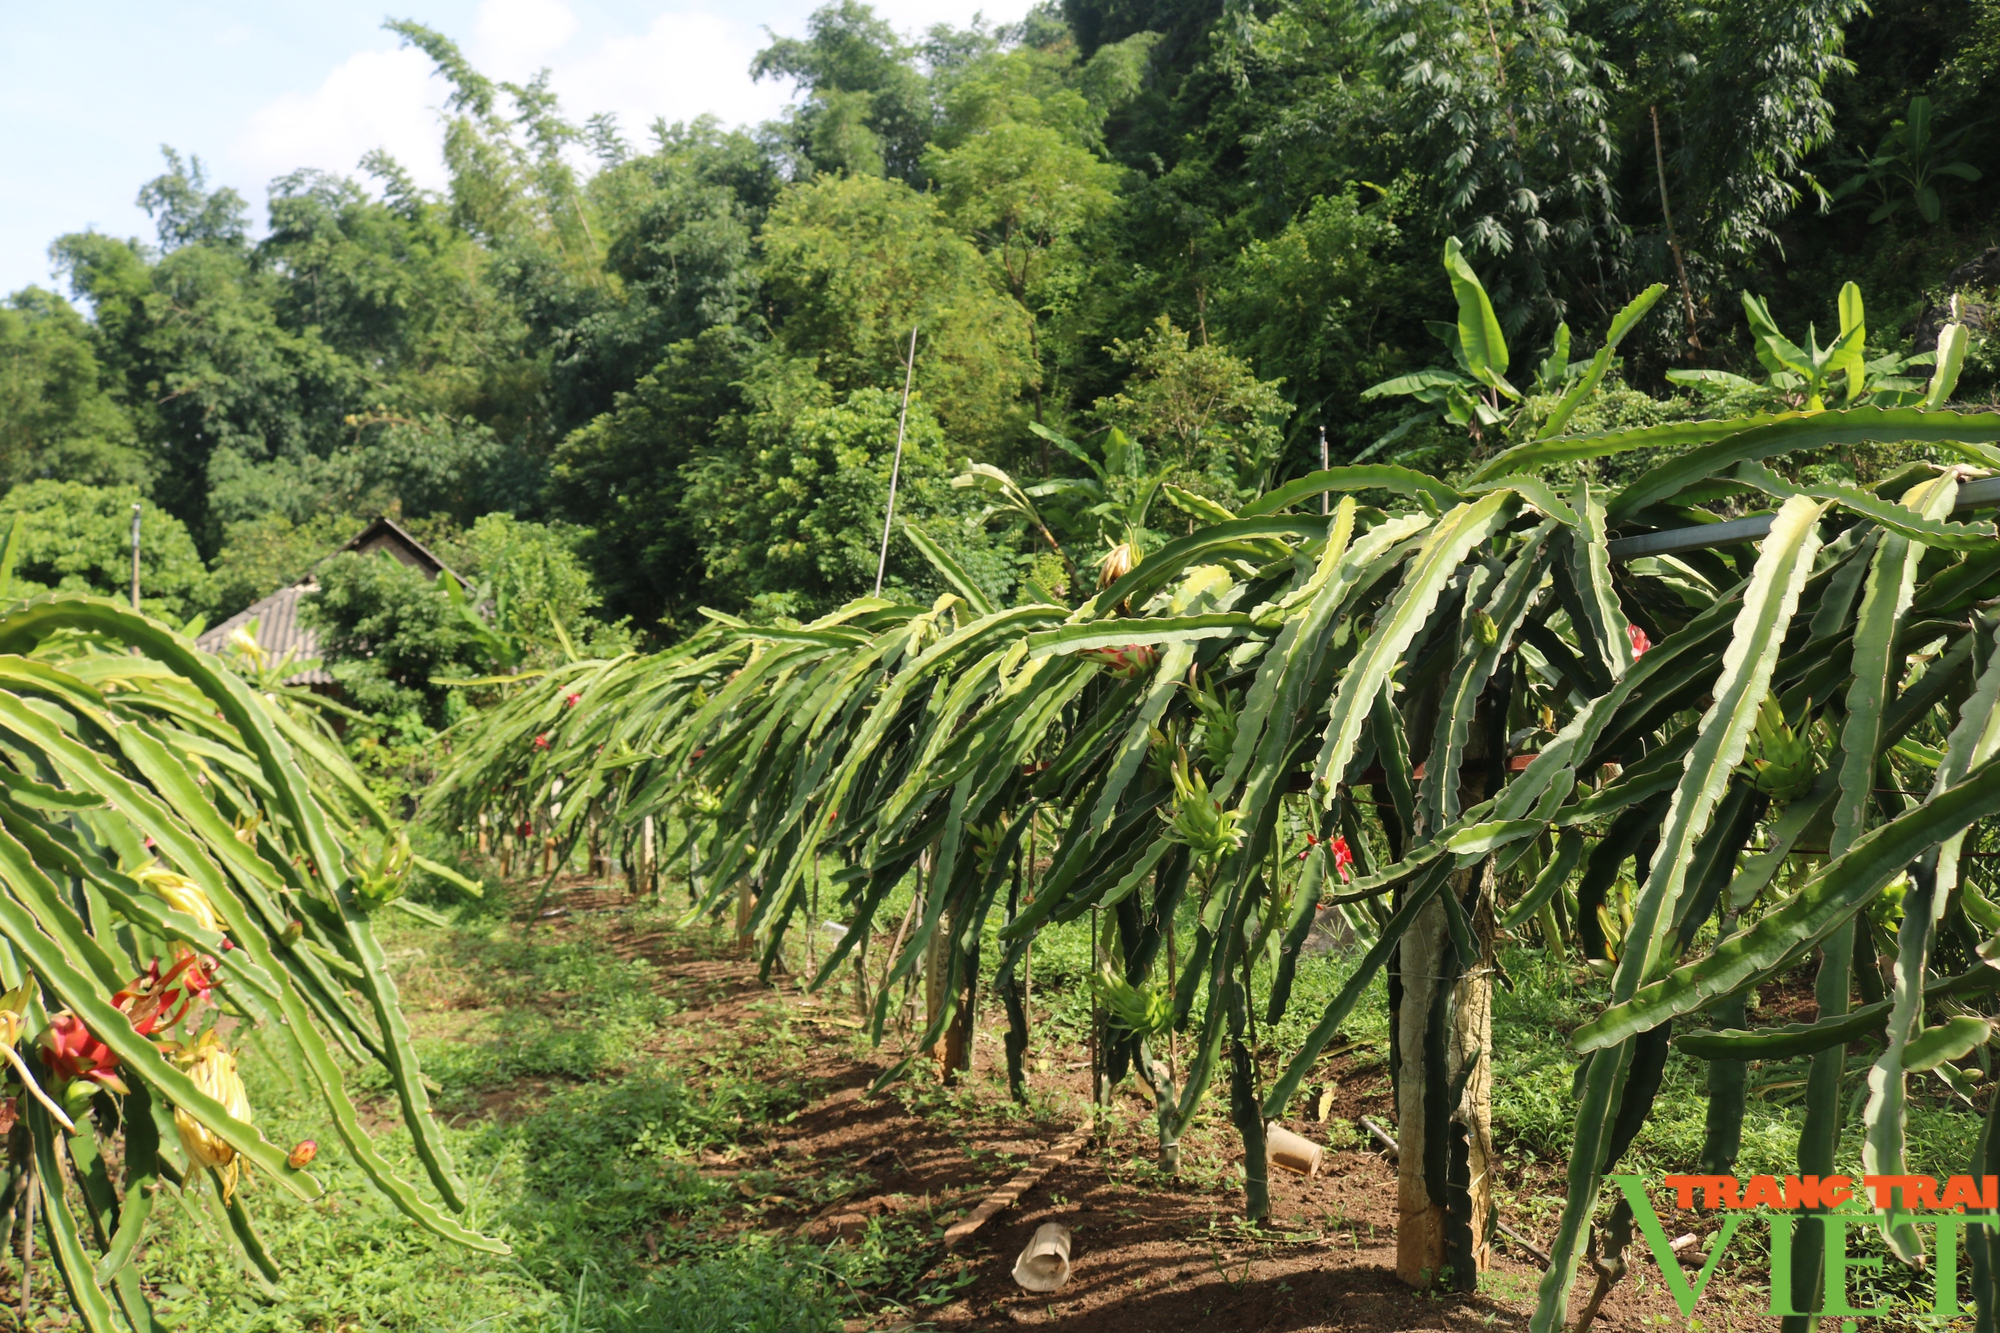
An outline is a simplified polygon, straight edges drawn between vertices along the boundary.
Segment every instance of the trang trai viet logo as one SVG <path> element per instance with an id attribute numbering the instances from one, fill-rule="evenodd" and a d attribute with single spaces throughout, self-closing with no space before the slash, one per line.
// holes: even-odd
<path id="1" fill-rule="evenodd" d="M 1644 1180 L 1639 1176 L 1613 1175 L 1680 1311 L 1689 1318 L 1745 1217 L 1764 1216 L 1770 1226 L 1770 1314 L 1777 1316 L 1816 1314 L 1827 1320 L 1888 1317 L 1896 1311 L 1853 1307 L 1848 1300 L 1849 1274 L 1883 1268 L 1882 1256 L 1848 1254 L 1850 1232 L 1869 1229 L 1902 1242 L 1896 1246 L 1905 1255 L 1917 1253 L 1915 1228 L 1933 1230 L 1930 1261 L 1936 1288 L 1931 1315 L 1935 1320 L 1958 1317 L 1959 1252 L 1968 1226 L 2000 1227 L 2000 1175 L 1936 1177 L 1908 1175 L 1863 1176 L 1858 1184 L 1848 1176 L 1753 1176 L 1746 1180 L 1725 1176 L 1676 1175 L 1663 1177 L 1659 1185 L 1674 1191 L 1677 1207 L 1725 1210 L 1700 1272 L 1690 1280 L 1654 1209 Z M 1818 1310 L 1793 1309 L 1793 1236 L 1803 1217 L 1815 1216 L 1824 1234 L 1823 1290 Z"/>

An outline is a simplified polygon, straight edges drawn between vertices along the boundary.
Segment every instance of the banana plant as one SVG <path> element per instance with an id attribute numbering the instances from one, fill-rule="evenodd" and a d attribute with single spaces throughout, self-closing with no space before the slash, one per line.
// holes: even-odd
<path id="1" fill-rule="evenodd" d="M 1536 439 L 1557 436 L 1576 409 L 1595 392 L 1609 369 L 1617 346 L 1665 291 L 1664 284 L 1649 287 L 1615 317 L 1601 348 L 1588 363 L 1573 363 L 1570 357 L 1572 334 L 1566 322 L 1559 325 L 1550 348 L 1539 365 L 1529 393 L 1558 399 L 1546 416 L 1536 419 L 1526 414 L 1527 397 L 1506 379 L 1511 357 L 1491 300 L 1454 236 L 1444 243 L 1443 265 L 1457 304 L 1456 323 L 1426 321 L 1452 357 L 1455 369 L 1431 367 L 1383 381 L 1363 391 L 1362 400 L 1407 396 L 1423 406 L 1359 453 L 1356 461 L 1370 458 L 1427 421 L 1438 420 L 1466 430 L 1478 442 L 1492 432 L 1506 439 L 1532 423 Z"/>
<path id="2" fill-rule="evenodd" d="M 1843 404 L 1888 407 L 1939 407 L 1949 400 L 1967 349 L 1966 330 L 1955 319 L 1935 350 L 1905 356 L 1894 352 L 1867 359 L 1864 301 L 1858 285 L 1848 281 L 1839 292 L 1840 333 L 1831 346 L 1822 349 L 1811 326 L 1803 349 L 1781 333 L 1762 299 L 1745 292 L 1742 299 L 1760 362 L 1771 372 L 1764 385 L 1784 404 L 1809 410 L 1823 409 L 1827 395 L 1838 393 Z M 1677 368 L 1666 371 L 1667 380 L 1703 391 L 1740 390 L 1760 388 L 1756 380 L 1723 370 Z M 1927 382 L 1905 372 L 1926 366 L 1934 368 Z"/>
<path id="3" fill-rule="evenodd" d="M 330 741 L 277 694 L 241 677 L 167 626 L 102 598 L 55 593 L 0 610 L 0 951 L 0 1046 L 7 1062 L 0 1116 L 10 1126 L 7 1199 L 31 1190 L 73 1314 L 94 1333 L 155 1328 L 143 1255 L 149 1219 L 163 1188 L 210 1212 L 242 1264 L 268 1283 L 282 1280 L 280 1261 L 259 1239 L 245 1185 L 253 1177 L 304 1200 L 323 1193 L 311 1170 L 318 1143 L 272 1144 L 260 1130 L 237 1067 L 247 1050 L 276 1065 L 324 1118 L 325 1131 L 405 1217 L 437 1235 L 477 1249 L 507 1251 L 454 1218 L 467 1198 L 434 1118 L 372 915 L 397 897 L 412 861 L 406 839 Z M 423 1189 L 391 1168 L 360 1119 L 343 1068 L 355 1061 L 384 1067 L 428 1179 Z"/>
<path id="4" fill-rule="evenodd" d="M 1101 461 L 1082 445 L 1037 422 L 1029 425 L 1034 433 L 1086 468 L 1088 476 L 1055 478 L 1025 487 L 1000 468 L 967 460 L 966 470 L 952 481 L 954 488 L 983 490 L 994 499 L 976 521 L 982 523 L 1003 515 L 1027 523 L 1074 575 L 1080 563 L 1050 527 L 1064 531 L 1072 544 L 1103 548 L 1095 558 L 1100 570 L 1129 568 L 1155 540 L 1148 521 L 1156 502 L 1166 493 L 1179 506 L 1205 516 L 1229 513 L 1224 507 L 1168 484 L 1179 468 L 1173 463 L 1151 468 L 1142 447 L 1114 426 L 1105 433 Z M 1062 600 L 1053 590 L 1036 585 L 1036 593 L 1051 603 Z M 963 590 L 964 580 L 952 570 L 946 579 Z M 937 563 L 942 552 L 926 549 L 926 555 Z"/>
<path id="5" fill-rule="evenodd" d="M 507 594 L 504 588 L 492 597 L 493 622 L 480 614 L 477 606 L 488 599 L 478 593 L 469 591 L 456 575 L 448 570 L 440 570 L 438 581 L 464 632 L 477 644 L 494 671 L 502 671 L 516 667 L 526 658 L 526 648 L 519 634 L 500 628 L 507 620 Z M 559 636 L 563 633 L 559 624 L 555 627 Z"/>
<path id="6" fill-rule="evenodd" d="M 1769 386 L 1794 405 L 1813 412 L 1825 408 L 1824 398 L 1839 380 L 1844 402 L 1879 401 L 1884 406 L 1907 405 L 1902 395 L 1914 391 L 1917 386 L 1898 377 L 1898 372 L 1918 362 L 1918 358 L 1887 357 L 1871 364 L 1866 358 L 1864 305 L 1858 286 L 1850 281 L 1839 292 L 1840 331 L 1833 343 L 1823 349 L 1817 342 L 1816 328 L 1810 326 L 1803 349 L 1780 332 L 1764 301 L 1745 290 L 1742 299 L 1757 358 L 1770 373 Z M 1666 373 L 1670 381 L 1698 387 L 1753 388 L 1756 382 L 1728 371 L 1673 369 Z"/>
<path id="7" fill-rule="evenodd" d="M 1912 205 L 1926 223 L 1934 226 L 1941 220 L 1943 203 L 1939 188 L 1944 177 L 1972 183 L 1982 178 L 1979 169 L 1962 160 L 1944 160 L 1949 149 L 1984 121 L 1966 123 L 1940 135 L 1935 131 L 1932 101 L 1921 94 L 1911 99 L 1906 116 L 1894 124 L 1876 151 L 1865 160 L 1845 159 L 1835 164 L 1858 169 L 1831 193 L 1833 202 L 1864 193 L 1876 203 L 1866 219 L 1872 225 L 1886 220 Z"/>
<path id="8" fill-rule="evenodd" d="M 1154 1098 L 1164 1165 L 1179 1163 L 1179 1134 L 1214 1092 L 1243 1139 L 1246 1217 L 1265 1216 L 1264 1123 L 1288 1114 L 1334 1036 L 1374 985 L 1388 989 L 1399 1138 L 1399 1272 L 1414 1285 L 1470 1287 L 1490 1258 L 1492 982 L 1507 932 L 1526 928 L 1607 983 L 1602 1003 L 1566 1040 L 1579 1059 L 1566 1198 L 1531 1328 L 1559 1329 L 1587 1246 L 1617 1272 L 1633 1227 L 1601 1187 L 1644 1132 L 1673 1054 L 1709 1062 L 1711 1100 L 1701 1170 L 1728 1172 L 1738 1153 L 1748 1068 L 1761 1060 L 1813 1057 L 1815 1097 L 1797 1148 L 1802 1172 L 1825 1172 L 1847 1142 L 1893 1169 L 1912 1088 L 1965 1086 L 1956 1066 L 1993 1035 L 2000 914 L 1967 847 L 1986 847 L 2000 814 L 1992 699 L 2000 687 L 2000 532 L 1961 502 L 1966 482 L 2000 469 L 2000 413 L 1857 405 L 1574 435 L 1534 431 L 1452 479 L 1385 464 L 1331 467 L 1194 523 L 1069 607 L 1044 598 L 1001 607 L 939 565 L 951 591 L 928 606 L 862 597 L 813 622 L 752 625 L 725 615 L 667 654 L 575 666 L 582 699 L 541 681 L 460 738 L 460 763 L 432 799 L 447 825 L 499 790 L 593 806 L 614 823 L 671 815 L 687 821 L 695 913 L 738 899 L 769 969 L 802 919 L 835 914 L 848 929 L 805 980 L 822 987 L 866 956 L 867 1031 L 885 1042 L 897 984 L 924 972 L 933 1002 L 885 1082 L 966 1028 L 984 976 L 1007 1009 L 1009 1086 L 1025 1089 L 1026 1018 L 1015 977 L 1038 931 L 1097 915 L 1103 1080 L 1136 1076 Z M 1274 1050 L 1269 1035 L 1293 1007 L 1305 936 L 1326 912 L 1342 912 L 1364 944 L 1295 1046 Z M 1817 955 L 1820 1017 L 1795 1028 L 1743 1030 L 1749 993 Z M 1907 464 L 1870 486 L 1800 481 L 1789 455 L 1866 442 L 1902 450 Z M 1714 519 L 1747 494 L 1770 515 L 1761 538 L 1732 527 L 1699 553 L 1621 558 L 1633 538 Z M 1815 1309 L 1821 1235 L 1805 1224 L 1793 1252 L 1799 1310 Z M 1981 1310 L 2000 1309 L 1985 1238 L 1969 1240 Z M 1844 1051 L 1859 1040 L 1876 1052 L 1865 1099 L 1853 1096 Z M 1610 485 L 1596 463 L 1645 457 Z M 1897 1226 L 1898 1253 L 1917 1255 L 1914 1230 Z M 978 949 L 997 917 L 999 958 Z"/>

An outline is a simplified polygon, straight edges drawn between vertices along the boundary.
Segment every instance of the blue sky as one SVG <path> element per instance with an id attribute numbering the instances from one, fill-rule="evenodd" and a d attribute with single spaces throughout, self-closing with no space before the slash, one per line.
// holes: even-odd
<path id="1" fill-rule="evenodd" d="M 160 171 L 162 143 L 201 157 L 213 183 L 233 186 L 251 202 L 259 223 L 268 180 L 302 166 L 350 173 L 363 152 L 387 147 L 425 184 L 441 184 L 438 112 L 445 93 L 423 57 L 380 28 L 385 16 L 414 18 L 457 40 L 481 70 L 497 78 L 523 80 L 544 66 L 573 119 L 610 110 L 636 141 L 656 115 L 677 121 L 710 111 L 733 123 L 763 120 L 785 105 L 788 89 L 749 80 L 747 68 L 765 33 L 800 34 L 816 0 L 412 0 L 385 11 L 370 4 L 276 0 L 139 4 L 123 0 L 87 7 L 0 0 L 0 294 L 34 283 L 54 285 L 46 250 L 57 234 L 91 227 L 120 236 L 152 237 L 150 222 L 132 202 L 140 185 Z M 938 22 L 967 23 L 979 10 L 995 23 L 1019 19 L 1030 0 L 876 0 L 875 9 L 907 32 Z"/>

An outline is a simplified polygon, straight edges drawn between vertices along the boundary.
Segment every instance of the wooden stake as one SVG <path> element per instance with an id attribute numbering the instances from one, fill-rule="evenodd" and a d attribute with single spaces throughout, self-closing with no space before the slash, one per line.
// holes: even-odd
<path id="1" fill-rule="evenodd" d="M 808 916 L 806 940 L 807 976 L 817 976 L 816 953 L 816 937 L 820 929 L 818 910 L 817 855 L 808 866 Z"/>
<path id="2" fill-rule="evenodd" d="M 1032 952 L 1033 936 L 1031 935 L 1024 946 L 1022 965 L 1022 1003 L 1025 1029 L 1032 1033 L 1031 1007 L 1032 993 Z M 1028 869 L 1029 890 L 1026 901 L 1029 906 L 1035 901 L 1037 883 L 1037 823 L 1032 821 L 1028 832 L 1029 842 L 1029 854 Z"/>
<path id="3" fill-rule="evenodd" d="M 33 1239 L 38 1197 L 38 1168 L 32 1156 L 28 1163 L 29 1176 L 22 1244 L 22 1258 L 23 1268 L 19 1310 L 22 1327 L 27 1329 L 31 1297 L 31 1284 L 33 1253 Z"/>
<path id="4" fill-rule="evenodd" d="M 1688 343 L 1698 352 L 1702 350 L 1696 330 L 1696 311 L 1688 278 L 1672 220 L 1664 168 L 1663 147 L 1656 106 L 1649 106 L 1655 149 L 1656 165 L 1663 215 L 1672 255 L 1678 275 L 1684 302 L 1684 312 L 1688 327 Z"/>
<path id="5" fill-rule="evenodd" d="M 895 959 L 899 956 L 902 944 L 917 908 L 922 900 L 922 879 L 920 866 L 918 874 L 918 883 L 910 905 L 894 938 L 891 949 L 886 953 L 882 979 L 878 986 L 877 990 L 886 990 L 889 983 L 889 974 L 894 965 Z"/>
<path id="6" fill-rule="evenodd" d="M 1177 911 L 1169 914 L 1166 924 L 1166 943 L 1168 967 L 1168 990 L 1170 995 L 1177 995 L 1176 923 Z M 1167 1032 L 1169 1043 L 1169 1076 L 1178 1088 L 1179 1082 L 1177 1063 L 1177 1033 L 1170 1025 Z"/>
<path id="7" fill-rule="evenodd" d="M 639 858 L 640 880 L 648 893 L 654 896 L 658 896 L 658 882 L 655 852 L 655 828 L 653 816 L 647 815 L 642 819 Z"/>
<path id="8" fill-rule="evenodd" d="M 865 933 L 853 952 L 854 983 L 857 1012 L 857 1017 L 866 1020 L 871 1007 L 870 987 L 866 964 L 867 951 L 870 935 Z M 855 929 L 862 929 L 861 923 L 857 921 Z"/>
<path id="9" fill-rule="evenodd" d="M 1092 1077 L 1092 1106 L 1102 1107 L 1105 1100 L 1103 1092 L 1103 1066 L 1101 1046 L 1102 1019 L 1097 987 L 1099 967 L 1099 908 L 1095 904 L 1091 908 L 1091 969 L 1090 976 L 1091 998 L 1090 1054 Z"/>
<path id="10" fill-rule="evenodd" d="M 952 919 L 947 915 L 940 919 L 927 944 L 924 957 L 924 1032 L 929 1033 L 937 1023 L 949 1000 L 948 985 L 952 944 Z M 921 852 L 919 857 L 920 897 L 924 899 L 939 892 L 934 848 Z M 949 1085 L 953 1080 L 949 1065 L 948 1044 L 941 1035 L 939 1042 L 925 1050 L 926 1057 L 937 1061 L 940 1082 Z M 925 886 L 923 878 L 927 873 L 929 884 Z"/>

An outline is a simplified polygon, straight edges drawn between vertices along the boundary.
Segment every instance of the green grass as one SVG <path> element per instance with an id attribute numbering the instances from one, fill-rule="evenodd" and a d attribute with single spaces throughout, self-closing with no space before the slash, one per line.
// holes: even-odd
<path id="1" fill-rule="evenodd" d="M 291 1095 L 272 1068 L 248 1052 L 243 1065 L 258 1123 L 274 1142 L 316 1137 L 326 1198 L 306 1205 L 266 1185 L 248 1195 L 262 1236 L 285 1272 L 277 1293 L 234 1265 L 206 1195 L 174 1196 L 158 1210 L 143 1262 L 163 1317 L 183 1328 L 228 1333 L 360 1333 L 364 1330 L 552 1330 L 621 1333 L 838 1329 L 842 1318 L 936 1296 L 943 1287 L 910 1257 L 909 1220 L 879 1219 L 857 1243 L 829 1249 L 760 1232 L 760 1208 L 738 1189 L 818 1205 L 870 1183 L 837 1161 L 725 1179 L 701 1174 L 698 1155 L 754 1142 L 803 1103 L 809 1091 L 788 1077 L 806 1040 L 771 999 L 752 1023 L 703 1031 L 700 1056 L 661 1046 L 659 1020 L 677 1011 L 649 964 L 620 958 L 595 939 L 521 941 L 518 929 L 471 915 L 452 931 L 398 925 L 388 932 L 425 1068 L 456 1164 L 472 1195 L 468 1223 L 512 1245 L 506 1258 L 468 1252 L 420 1233 L 370 1188 L 324 1126 L 295 1117 Z M 380 1146 L 409 1180 L 424 1178 L 401 1128 L 383 1134 Z M 387 1082 L 365 1069 L 352 1080 L 358 1095 L 383 1094 Z"/>
<path id="2" fill-rule="evenodd" d="M 305 1205 L 265 1184 L 250 1199 L 266 1243 L 286 1272 L 280 1294 L 235 1267 L 210 1206 L 199 1194 L 163 1200 L 143 1261 L 163 1313 L 183 1328 L 232 1333 L 362 1333 L 375 1330 L 560 1330 L 564 1333 L 837 1328 L 844 1317 L 944 1303 L 964 1279 L 930 1271 L 922 1254 L 931 1223 L 918 1214 L 877 1219 L 856 1243 L 820 1249 L 771 1224 L 872 1187 L 861 1165 L 829 1159 L 728 1175 L 699 1168 L 774 1136 L 815 1093 L 795 1072 L 824 1033 L 800 1023 L 782 992 L 752 1003 L 745 1020 L 725 1025 L 683 1011 L 704 1002 L 699 990 L 668 992 L 655 965 L 608 949 L 598 923 L 523 936 L 484 907 L 462 907 L 450 930 L 386 921 L 388 941 L 447 1138 L 472 1198 L 469 1223 L 513 1246 L 510 1257 L 483 1256 L 428 1238 L 374 1194 L 322 1125 L 297 1117 L 289 1089 L 252 1053 L 244 1065 L 259 1123 L 275 1143 L 316 1137 L 327 1198 Z M 1494 1009 L 1494 1127 L 1510 1161 L 1558 1166 L 1573 1132 L 1575 1061 L 1559 1038 L 1603 1003 L 1605 983 L 1532 947 L 1509 947 Z M 1032 1069 L 1074 1056 L 1089 1032 L 1089 918 L 1044 929 L 1035 942 Z M 1675 1054 L 1651 1118 L 1622 1165 L 1647 1176 L 1687 1170 L 1699 1154 L 1706 1108 L 1702 1064 Z M 1933 1081 L 1915 1080 L 1910 1118 L 1912 1168 L 1942 1175 L 1963 1169 L 1980 1122 Z M 974 1134 L 978 1117 L 1074 1115 L 1042 1083 L 1023 1110 L 917 1079 L 896 1088 L 904 1107 L 956 1137 Z M 1301 960 L 1288 1014 L 1260 1034 L 1272 1069 L 1302 1038 L 1358 962 L 1359 950 Z M 1738 1174 L 1788 1173 L 1803 1109 L 1780 1094 L 1750 1099 Z M 1228 1191 L 1238 1171 L 1222 1097 L 1210 1095 L 1174 1188 Z M 1387 1046 L 1389 1015 L 1378 982 L 1343 1024 L 1342 1040 Z M 720 951 L 720 934 L 672 931 L 677 905 L 621 919 L 681 946 Z M 1929 1286 L 1892 1263 L 1858 1294 L 1917 1308 Z M 1561 1201 L 1546 1192 L 1501 1200 L 1509 1221 L 1546 1235 Z M 1742 1231 L 1730 1269 L 1746 1287 L 1761 1282 L 1762 1227 Z M 1115 1179 L 1143 1188 L 1166 1185 L 1147 1156 L 1105 1163 Z M 423 1179 L 405 1134 L 389 1129 L 381 1146 L 408 1178 Z M 1144 1142 L 1144 1108 L 1122 1096 L 1110 1115 Z M 1842 1168 L 1859 1177 L 1859 1141 L 1850 1121 Z M 364 1069 L 353 1085 L 379 1102 L 388 1085 Z M 988 980 L 1000 954 L 993 920 L 982 957 Z M 1194 935 L 1192 903 L 1179 924 L 1183 947 Z M 1753 1086 L 1785 1077 L 1772 1066 L 1753 1072 Z"/>

